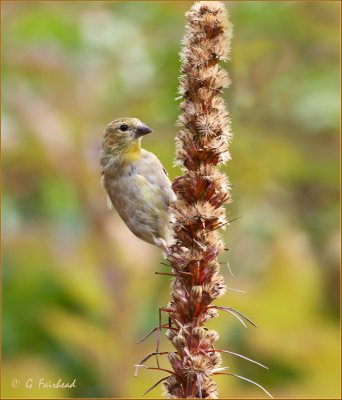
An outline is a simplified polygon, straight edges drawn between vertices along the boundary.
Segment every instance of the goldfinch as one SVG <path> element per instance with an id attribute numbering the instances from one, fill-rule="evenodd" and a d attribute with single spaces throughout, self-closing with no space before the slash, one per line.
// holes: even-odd
<path id="1" fill-rule="evenodd" d="M 110 209 L 115 208 L 122 219 L 131 231 L 139 238 L 149 243 L 157 246 L 167 253 L 172 240 L 172 230 L 170 224 L 170 204 L 176 200 L 176 196 L 172 189 L 171 184 L 165 169 L 157 157 L 152 153 L 141 148 L 142 137 L 153 130 L 136 118 L 121 118 L 110 122 L 104 130 L 100 158 L 102 169 L 101 182 L 107 194 L 107 204 Z"/>

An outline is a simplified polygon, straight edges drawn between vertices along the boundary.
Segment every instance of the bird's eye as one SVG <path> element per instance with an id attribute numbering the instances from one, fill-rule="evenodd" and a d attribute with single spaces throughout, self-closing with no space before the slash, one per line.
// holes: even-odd
<path id="1" fill-rule="evenodd" d="M 124 124 L 120 125 L 120 130 L 123 131 L 127 131 L 128 129 L 128 125 L 127 124 Z"/>

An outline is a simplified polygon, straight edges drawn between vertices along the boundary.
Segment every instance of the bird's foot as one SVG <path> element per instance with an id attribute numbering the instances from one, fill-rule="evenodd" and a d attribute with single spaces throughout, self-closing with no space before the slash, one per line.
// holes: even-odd
<path id="1" fill-rule="evenodd" d="M 155 245 L 161 249 L 162 250 L 164 259 L 167 259 L 169 254 L 170 254 L 170 250 L 165 240 L 161 238 L 158 238 L 154 237 L 154 241 Z"/>

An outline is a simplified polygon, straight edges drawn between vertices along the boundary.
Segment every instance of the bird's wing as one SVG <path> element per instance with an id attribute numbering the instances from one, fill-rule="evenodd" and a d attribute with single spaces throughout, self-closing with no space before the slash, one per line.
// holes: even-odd
<path id="1" fill-rule="evenodd" d="M 165 169 L 160 161 L 153 153 L 143 150 L 142 160 L 139 166 L 142 174 L 148 181 L 154 185 L 158 186 L 162 193 L 165 202 L 168 206 L 176 200 L 176 196 L 172 189 L 171 182 Z"/>
<path id="2" fill-rule="evenodd" d="M 101 185 L 104 189 L 106 192 L 106 200 L 108 209 L 111 210 L 113 209 L 113 204 L 108 194 L 104 184 L 104 174 L 102 173 L 100 181 Z"/>

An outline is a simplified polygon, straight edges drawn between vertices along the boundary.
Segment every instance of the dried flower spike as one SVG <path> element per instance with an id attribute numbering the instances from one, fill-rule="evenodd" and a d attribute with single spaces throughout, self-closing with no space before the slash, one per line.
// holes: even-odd
<path id="1" fill-rule="evenodd" d="M 215 343 L 219 336 L 217 332 L 203 327 L 208 320 L 218 316 L 218 311 L 224 311 L 235 317 L 245 326 L 247 322 L 255 326 L 253 322 L 233 308 L 211 305 L 213 301 L 224 294 L 227 290 L 217 257 L 225 249 L 223 242 L 218 233 L 218 229 L 227 225 L 224 204 L 230 201 L 229 184 L 225 175 L 219 171 L 219 166 L 230 159 L 228 145 L 231 137 L 229 115 L 221 96 L 222 90 L 228 86 L 230 81 L 226 71 L 220 66 L 220 62 L 227 60 L 229 56 L 232 27 L 227 19 L 225 7 L 222 3 L 214 1 L 201 1 L 195 3 L 187 14 L 187 24 L 181 54 L 181 72 L 179 92 L 183 100 L 180 105 L 181 113 L 178 122 L 180 129 L 176 139 L 176 158 L 184 173 L 173 181 L 173 189 L 177 196 L 177 200 L 173 205 L 173 216 L 174 242 L 167 256 L 175 279 L 172 284 L 171 300 L 167 306 L 159 309 L 159 326 L 153 330 L 157 332 L 157 349 L 143 360 L 140 364 L 155 354 L 157 358 L 157 369 L 167 372 L 169 375 L 159 380 L 150 390 L 163 382 L 165 394 L 168 398 L 217 398 L 218 393 L 216 384 L 213 379 L 213 375 L 225 375 L 234 376 L 262 387 L 254 382 L 238 375 L 224 372 L 228 367 L 221 367 L 221 353 L 233 355 L 265 367 L 258 362 L 234 352 L 216 349 Z M 160 335 L 163 328 L 167 329 L 166 336 L 175 348 L 175 352 L 159 352 Z M 158 355 L 166 355 L 173 371 L 160 368 Z M 162 312 L 167 313 L 168 323 L 162 323 Z"/>
<path id="2" fill-rule="evenodd" d="M 209 305 L 225 293 L 226 288 L 216 256 L 225 248 L 217 230 L 227 223 L 223 204 L 230 200 L 229 187 L 226 176 L 217 169 L 219 165 L 229 160 L 228 144 L 231 137 L 229 115 L 221 96 L 222 90 L 228 86 L 230 81 L 226 71 L 220 66 L 220 62 L 228 59 L 232 29 L 227 20 L 225 8 L 221 2 L 196 2 L 187 15 L 187 25 L 181 55 L 182 66 L 179 91 L 183 99 L 180 106 L 182 113 L 178 120 L 180 131 L 177 138 L 177 163 L 182 167 L 184 174 L 173 182 L 173 188 L 177 195 L 178 199 L 173 208 L 175 219 L 174 227 L 175 241 L 168 259 L 177 277 L 173 283 L 168 315 L 172 322 L 179 327 L 179 333 L 172 331 L 172 342 L 177 352 L 172 354 L 169 360 L 176 375 L 171 376 L 163 383 L 167 398 L 217 398 L 217 388 L 212 378 L 215 371 L 222 371 L 220 354 L 213 351 L 215 342 L 218 338 L 217 332 L 202 327 L 209 319 L 217 316 L 217 310 Z"/>

